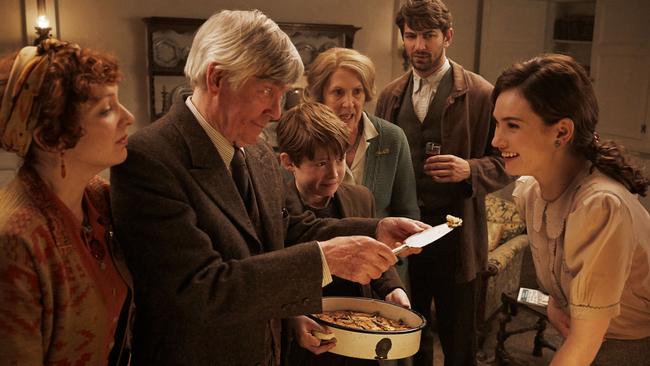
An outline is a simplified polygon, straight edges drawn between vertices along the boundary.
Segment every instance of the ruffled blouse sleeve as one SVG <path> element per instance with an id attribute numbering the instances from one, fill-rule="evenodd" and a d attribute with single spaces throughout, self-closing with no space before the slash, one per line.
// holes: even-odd
<path id="1" fill-rule="evenodd" d="M 635 240 L 630 212 L 620 198 L 610 193 L 598 192 L 578 203 L 577 208 L 567 217 L 564 254 L 566 269 L 575 275 L 570 287 L 570 317 L 579 319 L 612 318 L 620 314 L 620 302 L 625 282 L 630 274 Z"/>

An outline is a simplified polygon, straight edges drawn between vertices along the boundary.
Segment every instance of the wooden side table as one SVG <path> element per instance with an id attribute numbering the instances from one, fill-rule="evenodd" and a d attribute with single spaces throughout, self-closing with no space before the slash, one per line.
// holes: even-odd
<path id="1" fill-rule="evenodd" d="M 536 330 L 532 354 L 537 357 L 541 357 L 543 353 L 543 348 L 547 348 L 556 351 L 556 347 L 549 342 L 544 337 L 544 333 L 546 329 L 548 319 L 545 307 L 522 303 L 517 302 L 517 293 L 510 292 L 502 294 L 501 298 L 502 304 L 498 318 L 499 320 L 499 329 L 497 335 L 497 344 L 495 350 L 495 365 L 518 365 L 517 361 L 505 350 L 505 342 L 510 336 Z M 507 330 L 507 325 L 518 312 L 520 309 L 530 313 L 537 317 L 537 321 L 530 326 L 512 330 Z"/>

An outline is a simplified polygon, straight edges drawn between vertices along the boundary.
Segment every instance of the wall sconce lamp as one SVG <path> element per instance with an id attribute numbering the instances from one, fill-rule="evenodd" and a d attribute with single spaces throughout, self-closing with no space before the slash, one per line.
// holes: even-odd
<path id="1" fill-rule="evenodd" d="M 58 37 L 59 31 L 57 27 L 58 15 L 58 0 L 23 0 L 25 19 L 25 43 L 30 44 L 37 45 L 54 34 Z"/>
<path id="2" fill-rule="evenodd" d="M 34 45 L 38 45 L 44 40 L 51 37 L 50 33 L 51 29 L 49 21 L 45 15 L 39 15 L 37 19 L 37 25 L 35 26 L 37 38 L 34 41 Z"/>
<path id="3" fill-rule="evenodd" d="M 49 21 L 46 14 L 46 7 L 45 0 L 37 0 L 37 13 L 38 15 L 35 28 L 37 37 L 34 42 L 34 45 L 38 45 L 44 40 L 52 36 L 50 34 L 51 29 Z"/>

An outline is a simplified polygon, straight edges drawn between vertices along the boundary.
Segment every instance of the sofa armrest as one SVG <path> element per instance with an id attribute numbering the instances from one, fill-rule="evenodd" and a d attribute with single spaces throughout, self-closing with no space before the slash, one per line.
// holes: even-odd
<path id="1" fill-rule="evenodd" d="M 522 234 L 513 238 L 502 244 L 492 251 L 488 253 L 488 261 L 487 268 L 488 276 L 493 276 L 497 274 L 507 266 L 507 265 L 515 256 L 515 255 L 528 246 L 529 243 L 527 235 Z"/>

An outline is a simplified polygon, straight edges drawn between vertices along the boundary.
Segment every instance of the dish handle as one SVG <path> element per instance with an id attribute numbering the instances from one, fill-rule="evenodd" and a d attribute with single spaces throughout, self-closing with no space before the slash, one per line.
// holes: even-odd
<path id="1" fill-rule="evenodd" d="M 393 254 L 397 256 L 405 250 L 409 248 L 407 244 L 403 244 L 393 249 L 392 250 Z"/>

